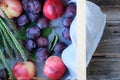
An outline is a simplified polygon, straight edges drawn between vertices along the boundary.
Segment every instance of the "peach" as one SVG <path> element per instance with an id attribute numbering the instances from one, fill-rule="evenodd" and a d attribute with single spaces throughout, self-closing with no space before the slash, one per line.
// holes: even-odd
<path id="1" fill-rule="evenodd" d="M 61 78 L 65 72 L 66 71 L 66 67 L 63 62 L 61 58 L 57 56 L 51 56 L 46 60 L 45 65 L 43 70 L 45 75 L 52 80 L 57 80 Z"/>
<path id="2" fill-rule="evenodd" d="M 19 62 L 15 64 L 12 70 L 14 75 L 17 80 L 30 80 L 34 77 L 35 73 L 35 65 L 30 61 L 26 61 L 28 62 Z"/>
<path id="3" fill-rule="evenodd" d="M 5 12 L 8 16 L 10 18 L 18 17 L 22 12 L 22 6 L 19 0 L 4 0 L 0 1 L 0 6 L 3 11 L 5 11 Z M 2 11 L 0 9 L 0 16 L 4 17 Z"/>

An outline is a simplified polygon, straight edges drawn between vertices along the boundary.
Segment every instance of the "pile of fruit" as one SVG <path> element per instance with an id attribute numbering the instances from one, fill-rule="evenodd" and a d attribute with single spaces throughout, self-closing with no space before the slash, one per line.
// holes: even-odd
<path id="1" fill-rule="evenodd" d="M 14 38 L 13 43 L 18 41 L 24 48 L 26 52 L 24 53 L 26 54 L 17 54 L 18 58 L 17 62 L 13 63 L 15 64 L 10 68 L 15 79 L 20 80 L 30 80 L 35 78 L 36 77 L 48 78 L 52 80 L 56 80 L 61 78 L 65 73 L 67 69 L 61 58 L 62 53 L 64 49 L 68 47 L 69 45 L 66 41 L 71 42 L 70 35 L 70 26 L 73 20 L 76 15 L 76 4 L 74 3 L 67 3 L 67 1 L 63 0 L 0 0 L 0 17 L 3 22 L 0 23 L 2 25 L 4 25 L 4 21 L 5 22 L 9 30 L 5 29 L 10 32 L 8 33 L 13 33 L 14 36 L 10 38 Z M 0 42 L 0 49 L 1 47 L 0 55 L 1 53 L 0 60 L 0 79 L 5 80 L 9 80 L 7 79 L 11 77 L 6 73 L 11 72 L 5 68 L 7 67 L 1 67 L 4 63 L 2 56 L 4 57 L 5 54 L 5 59 L 10 60 L 11 60 L 12 63 L 11 57 L 6 49 L 3 45 L 4 42 Z M 5 14 L 7 15 L 7 16 L 11 21 L 8 20 L 8 22 L 14 23 L 14 28 L 18 30 L 16 32 L 20 35 L 22 36 L 18 36 L 14 35 L 14 31 L 13 29 L 13 32 L 10 26 L 12 25 L 7 24 L 7 22 Z M 14 58 L 17 58 L 16 56 L 15 49 L 11 49 L 13 48 L 11 47 L 10 51 L 14 56 Z M 62 36 L 58 36 L 60 35 L 54 31 L 58 28 L 62 28 L 62 31 L 58 31 L 60 32 Z M 60 23 L 57 26 L 53 24 L 52 23 L 52 22 L 56 23 L 59 19 Z M 1 31 L 5 32 L 4 31 L 1 26 L 0 32 Z M 54 34 L 54 37 L 50 38 L 49 37 Z M 23 49 L 21 47 L 17 47 L 15 48 L 19 48 Z M 61 38 L 65 38 L 62 41 Z M 3 33 L 2 37 L 4 37 Z M 1 39 L 1 36 L 1 32 L 0 37 Z M 21 50 L 20 53 L 22 52 Z"/>

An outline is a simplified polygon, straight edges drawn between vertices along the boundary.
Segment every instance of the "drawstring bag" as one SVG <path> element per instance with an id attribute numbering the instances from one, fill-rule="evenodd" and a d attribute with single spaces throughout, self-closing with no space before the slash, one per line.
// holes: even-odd
<path id="1" fill-rule="evenodd" d="M 106 16 L 97 5 L 91 2 L 87 1 L 86 2 L 86 53 L 82 53 L 85 54 L 86 54 L 86 67 L 87 67 L 97 47 L 103 33 L 106 21 Z M 62 55 L 62 59 L 64 63 L 68 69 L 69 73 L 68 71 L 69 75 L 68 74 L 67 79 L 70 79 L 74 80 L 78 77 L 76 77 L 76 73 L 77 65 L 78 65 L 76 61 L 77 56 L 75 55 L 77 54 L 76 51 L 76 17 L 75 17 L 71 25 L 70 29 L 70 33 L 72 44 L 71 44 L 63 51 Z M 75 0 L 71 0 L 74 2 L 75 2 Z M 78 40 L 81 41 L 83 40 Z M 78 34 L 77 36 L 79 36 Z"/>

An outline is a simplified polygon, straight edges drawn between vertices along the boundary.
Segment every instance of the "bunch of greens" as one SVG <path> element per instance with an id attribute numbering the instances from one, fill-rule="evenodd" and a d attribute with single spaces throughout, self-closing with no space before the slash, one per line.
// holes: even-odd
<path id="1" fill-rule="evenodd" d="M 11 52 L 11 48 L 15 53 L 16 55 L 21 54 L 21 55 L 23 59 L 23 61 L 27 61 L 26 54 L 25 56 L 25 51 L 24 47 L 20 44 L 18 40 L 19 40 L 18 37 L 22 35 L 18 35 L 18 32 L 13 23 L 8 17 L 2 9 L 1 10 L 3 13 L 5 17 L 3 20 L 0 16 L 0 36 L 2 40 L 3 46 L 5 49 L 8 55 L 10 56 L 11 60 L 14 60 L 13 53 Z M 2 49 L 2 46 L 0 49 L 0 58 L 2 62 L 5 67 L 5 69 L 6 67 L 9 73 L 9 79 L 13 79 L 13 76 L 12 71 L 7 61 L 7 59 L 6 59 Z M 10 24 L 10 28 L 7 28 L 9 27 L 5 24 L 8 23 L 9 26 Z"/>

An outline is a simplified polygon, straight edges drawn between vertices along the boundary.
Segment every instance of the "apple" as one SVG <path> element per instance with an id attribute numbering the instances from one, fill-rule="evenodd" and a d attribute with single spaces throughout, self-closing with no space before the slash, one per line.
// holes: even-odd
<path id="1" fill-rule="evenodd" d="M 0 5 L 1 9 L 5 11 L 5 12 L 8 16 L 10 18 L 18 17 L 22 12 L 22 6 L 19 0 L 2 0 L 1 2 L 0 0 Z M 4 17 L 2 11 L 0 9 L 0 16 Z"/>
<path id="2" fill-rule="evenodd" d="M 17 62 L 14 66 L 12 70 L 13 72 L 14 77 L 18 80 L 30 80 L 34 77 L 35 73 L 35 65 L 30 61 L 26 61 L 28 62 Z"/>
<path id="3" fill-rule="evenodd" d="M 52 80 L 57 80 L 61 78 L 65 72 L 66 71 L 66 67 L 63 62 L 61 58 L 57 56 L 50 56 L 46 61 L 44 67 L 44 69 L 43 70 L 45 75 Z"/>
<path id="4" fill-rule="evenodd" d="M 64 9 L 63 3 L 62 0 L 46 0 L 46 1 L 43 7 L 43 12 L 46 18 L 50 19 L 51 20 L 57 19 L 58 18 L 62 16 Z"/>

